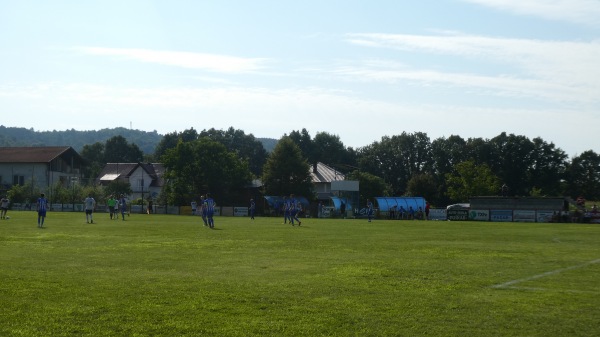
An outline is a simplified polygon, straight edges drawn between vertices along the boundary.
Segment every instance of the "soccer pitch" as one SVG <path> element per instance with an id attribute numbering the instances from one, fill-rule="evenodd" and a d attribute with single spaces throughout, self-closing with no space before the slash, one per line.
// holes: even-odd
<path id="1" fill-rule="evenodd" d="M 84 213 L 48 213 L 44 230 L 37 228 L 35 212 L 9 212 L 11 220 L 0 220 L 0 336 L 599 336 L 600 329 L 600 225 L 379 220 L 305 219 L 301 227 L 284 225 L 282 218 L 249 218 L 215 217 L 215 230 L 203 227 L 200 217 L 134 214 L 124 220 L 109 220 L 107 213 L 94 213 L 95 224 L 86 224 Z"/>

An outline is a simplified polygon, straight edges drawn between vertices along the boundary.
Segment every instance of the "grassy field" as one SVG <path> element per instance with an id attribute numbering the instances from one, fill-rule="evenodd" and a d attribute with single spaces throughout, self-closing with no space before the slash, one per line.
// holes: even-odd
<path id="1" fill-rule="evenodd" d="M 38 229 L 34 212 L 9 212 L 11 220 L 0 220 L 0 336 L 600 336 L 600 225 L 413 221 L 386 221 L 305 219 L 301 227 L 284 226 L 280 218 L 217 218 L 214 231 L 204 227 L 198 217 L 136 214 L 122 220 L 110 221 L 105 213 L 96 213 L 94 224 L 86 224 L 84 213 L 49 213 L 45 229 Z"/>

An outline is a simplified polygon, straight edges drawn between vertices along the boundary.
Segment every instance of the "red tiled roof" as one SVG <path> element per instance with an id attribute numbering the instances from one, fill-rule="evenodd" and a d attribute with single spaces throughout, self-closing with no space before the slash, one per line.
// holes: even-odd
<path id="1" fill-rule="evenodd" d="M 48 163 L 70 150 L 76 153 L 70 146 L 49 146 L 47 147 L 0 147 L 0 163 Z"/>

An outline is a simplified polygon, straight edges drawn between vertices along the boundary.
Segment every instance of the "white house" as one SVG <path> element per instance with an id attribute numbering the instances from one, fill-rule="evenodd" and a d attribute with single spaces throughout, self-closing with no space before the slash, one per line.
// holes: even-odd
<path id="1" fill-rule="evenodd" d="M 142 198 L 147 199 L 150 197 L 155 199 L 159 194 L 164 183 L 163 176 L 165 170 L 163 164 L 157 163 L 107 163 L 97 178 L 97 182 L 102 185 L 107 185 L 111 182 L 117 180 L 129 183 L 133 192 L 129 197 L 133 199 Z"/>

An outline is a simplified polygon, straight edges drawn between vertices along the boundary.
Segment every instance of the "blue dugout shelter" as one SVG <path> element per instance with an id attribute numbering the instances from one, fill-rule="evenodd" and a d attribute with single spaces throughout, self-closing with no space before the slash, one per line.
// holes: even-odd
<path id="1" fill-rule="evenodd" d="M 348 210 L 353 210 L 352 203 L 350 199 L 346 198 L 342 198 L 335 196 L 331 196 L 330 198 L 336 211 L 340 211 L 341 209 L 341 204 L 344 203 L 345 205 L 345 209 Z"/>
<path id="2" fill-rule="evenodd" d="M 398 210 L 402 206 L 406 211 L 411 207 L 416 211 L 420 208 L 425 211 L 425 199 L 421 197 L 375 197 L 376 204 L 380 212 L 389 212 L 393 206 L 397 206 Z"/>

